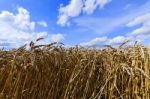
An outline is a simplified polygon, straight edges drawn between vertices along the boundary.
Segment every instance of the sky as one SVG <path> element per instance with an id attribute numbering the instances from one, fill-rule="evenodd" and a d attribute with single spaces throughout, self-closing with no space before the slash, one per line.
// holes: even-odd
<path id="1" fill-rule="evenodd" d="M 78 45 L 92 47 L 101 47 L 105 45 L 110 45 L 114 46 L 119 45 L 126 41 L 134 42 L 137 41 L 143 44 L 150 45 L 150 0 L 0 0 L 0 48 L 16 48 L 22 45 L 27 44 L 31 41 L 35 41 L 38 38 L 43 37 L 44 39 L 40 43 L 44 44 L 48 44 L 52 42 L 62 42 L 67 46 L 71 46 Z"/>

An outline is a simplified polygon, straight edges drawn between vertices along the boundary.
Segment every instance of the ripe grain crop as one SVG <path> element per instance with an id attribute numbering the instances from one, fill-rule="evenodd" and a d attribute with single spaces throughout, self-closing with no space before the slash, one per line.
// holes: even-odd
<path id="1" fill-rule="evenodd" d="M 37 45 L 33 41 L 29 44 L 30 46 L 29 50 L 24 49 L 27 46 L 23 46 L 17 49 L 9 50 L 11 51 L 0 50 L 0 99 L 150 99 L 150 48 L 148 48 L 138 44 L 131 46 L 126 46 L 122 45 L 117 48 L 112 48 L 110 45 L 103 49 L 95 49 L 80 47 L 79 46 L 68 48 L 63 47 L 63 44 L 59 43 L 53 43 L 46 45 Z"/>

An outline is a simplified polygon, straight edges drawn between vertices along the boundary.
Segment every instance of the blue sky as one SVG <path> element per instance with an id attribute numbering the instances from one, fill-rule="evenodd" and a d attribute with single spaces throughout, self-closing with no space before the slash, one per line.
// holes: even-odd
<path id="1" fill-rule="evenodd" d="M 144 44 L 148 44 L 149 46 L 150 41 L 148 40 L 150 36 L 150 0 L 0 0 L 0 48 L 4 47 L 8 48 L 17 47 L 32 40 L 34 40 L 40 37 L 46 38 L 40 43 L 62 42 L 68 46 L 77 45 L 75 44 L 86 46 L 93 46 L 114 45 L 118 45 L 125 41 L 130 40 L 131 42 L 138 41 Z"/>

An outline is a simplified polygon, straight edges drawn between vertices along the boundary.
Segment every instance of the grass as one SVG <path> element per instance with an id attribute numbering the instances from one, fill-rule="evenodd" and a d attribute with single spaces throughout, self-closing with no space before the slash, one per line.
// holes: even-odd
<path id="1" fill-rule="evenodd" d="M 31 41 L 29 50 L 25 50 L 25 46 L 20 47 L 20 48 L 8 51 L 1 50 L 0 53 L 0 99 L 150 99 L 150 48 L 147 48 L 141 45 L 136 44 L 132 46 L 125 47 L 121 46 L 117 48 L 113 48 L 110 46 L 100 50 L 81 47 L 64 48 L 61 44 L 56 43 L 52 43 L 48 45 L 37 45 Z"/>

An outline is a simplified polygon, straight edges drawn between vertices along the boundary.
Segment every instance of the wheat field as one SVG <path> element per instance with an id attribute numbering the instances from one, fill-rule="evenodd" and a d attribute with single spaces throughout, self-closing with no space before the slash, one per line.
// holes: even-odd
<path id="1" fill-rule="evenodd" d="M 30 49 L 26 51 L 25 46 L 20 47 L 20 48 L 7 51 L 3 50 L 0 50 L 0 99 L 150 99 L 150 48 L 137 44 L 130 46 L 126 46 L 122 45 L 117 48 L 115 48 L 108 46 L 103 49 L 86 48 L 77 46 L 76 47 L 66 48 L 60 43 L 53 43 L 46 45 L 36 45 L 33 41 L 28 45 L 30 45 Z"/>

